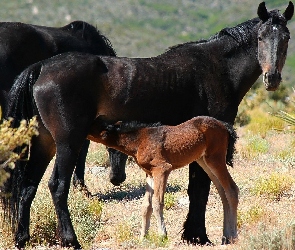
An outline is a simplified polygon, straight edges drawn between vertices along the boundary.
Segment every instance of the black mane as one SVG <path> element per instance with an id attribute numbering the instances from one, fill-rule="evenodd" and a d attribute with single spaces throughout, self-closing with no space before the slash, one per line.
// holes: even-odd
<path id="1" fill-rule="evenodd" d="M 255 18 L 250 20 L 249 20 L 238 25 L 230 28 L 225 28 L 220 31 L 214 35 L 210 37 L 208 41 L 219 39 L 224 36 L 229 36 L 233 38 L 239 45 L 244 44 L 246 44 L 251 40 L 254 26 L 255 26 L 261 21 L 259 18 Z"/>
<path id="2" fill-rule="evenodd" d="M 172 50 L 177 49 L 184 46 L 209 42 L 220 39 L 221 38 L 225 36 L 230 36 L 235 40 L 236 40 L 238 44 L 243 44 L 248 43 L 251 39 L 251 35 L 253 31 L 253 27 L 258 24 L 261 20 L 259 18 L 255 18 L 250 20 L 249 20 L 230 28 L 225 28 L 213 35 L 207 39 L 200 39 L 202 40 L 188 42 L 170 47 L 169 50 Z"/>
<path id="3" fill-rule="evenodd" d="M 82 31 L 82 39 L 83 37 L 86 41 L 89 36 L 95 36 L 97 40 L 98 39 L 102 39 L 103 41 L 106 45 L 109 51 L 111 57 L 112 56 L 116 56 L 116 53 L 112 46 L 111 42 L 110 41 L 106 36 L 102 35 L 100 31 L 95 27 L 92 25 L 88 23 L 83 21 L 77 20 L 78 21 L 74 21 L 63 27 L 63 29 L 71 30 L 73 33 Z"/>
<path id="4" fill-rule="evenodd" d="M 114 131 L 122 133 L 125 133 L 132 132 L 139 129 L 149 127 L 157 127 L 163 125 L 159 122 L 155 123 L 144 123 L 137 121 L 121 122 L 121 121 L 114 124 L 108 125 L 106 127 L 106 131 L 110 132 L 114 132 Z"/>
<path id="5" fill-rule="evenodd" d="M 254 26 L 255 26 L 261 22 L 262 22 L 260 18 L 256 17 L 256 18 L 251 19 L 244 22 L 233 27 L 228 28 L 228 27 L 224 28 L 220 31 L 213 35 L 207 39 L 203 39 L 196 41 L 187 42 L 182 44 L 174 45 L 176 46 L 169 47 L 169 50 L 173 50 L 179 48 L 183 46 L 195 44 L 204 43 L 212 41 L 217 40 L 225 36 L 229 36 L 233 38 L 239 45 L 244 44 L 248 44 L 249 41 L 251 41 L 251 34 L 252 36 Z M 272 24 L 277 24 L 286 25 L 287 21 L 285 17 L 281 14 L 280 14 L 279 10 L 273 10 L 269 12 L 270 19 L 266 22 L 270 22 Z"/>

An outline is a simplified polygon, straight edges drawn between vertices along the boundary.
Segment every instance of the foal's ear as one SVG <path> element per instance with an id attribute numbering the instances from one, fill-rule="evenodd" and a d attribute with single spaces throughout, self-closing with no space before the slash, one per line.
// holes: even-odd
<path id="1" fill-rule="evenodd" d="M 290 1 L 288 6 L 283 14 L 283 15 L 286 19 L 287 21 L 291 19 L 294 13 L 294 6 L 292 2 Z"/>
<path id="2" fill-rule="evenodd" d="M 259 18 L 264 22 L 268 20 L 269 19 L 269 15 L 265 5 L 265 2 L 261 2 L 258 7 L 257 12 Z"/>

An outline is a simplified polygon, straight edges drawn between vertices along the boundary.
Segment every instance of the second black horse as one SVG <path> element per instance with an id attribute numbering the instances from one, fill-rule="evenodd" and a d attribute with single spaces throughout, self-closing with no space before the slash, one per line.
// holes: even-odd
<path id="1" fill-rule="evenodd" d="M 98 30 L 93 26 L 83 21 L 74 21 L 63 27 L 50 27 L 14 22 L 0 22 L 0 103 L 3 113 L 5 113 L 8 94 L 13 84 L 14 79 L 27 67 L 32 64 L 61 53 L 72 51 L 85 52 L 97 55 L 103 55 L 116 56 L 115 50 L 113 49 L 109 40 Z M 110 180 L 114 185 L 118 185 L 125 180 L 125 162 L 127 158 L 124 154 L 118 159 L 117 155 L 121 153 L 109 148 L 110 155 L 111 167 L 110 176 Z M 88 151 L 89 141 L 85 140 L 78 158 L 73 180 L 74 185 L 80 185 L 84 186 L 84 173 L 86 156 Z"/>

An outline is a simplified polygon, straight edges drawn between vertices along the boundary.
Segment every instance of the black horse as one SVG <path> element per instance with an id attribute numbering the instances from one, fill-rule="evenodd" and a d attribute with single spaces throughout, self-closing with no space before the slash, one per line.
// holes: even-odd
<path id="1" fill-rule="evenodd" d="M 175 46 L 163 54 L 152 58 L 130 58 L 104 57 L 80 53 L 66 53 L 33 65 L 19 76 L 11 90 L 8 116 L 28 119 L 34 115 L 38 117 L 40 135 L 33 139 L 30 158 L 24 171 L 14 171 L 15 175 L 25 176 L 22 185 L 18 187 L 20 195 L 17 203 L 18 215 L 16 219 L 17 227 L 15 238 L 17 247 L 23 247 L 29 239 L 29 216 L 31 204 L 42 176 L 49 162 L 56 151 L 56 158 L 49 184 L 58 219 L 58 226 L 62 246 L 80 247 L 71 222 L 67 201 L 70 180 L 81 145 L 86 137 L 94 140 L 100 133 L 102 128 L 101 123 L 134 120 L 153 123 L 160 120 L 163 124 L 177 124 L 199 115 L 208 115 L 232 124 L 236 116 L 239 104 L 246 93 L 262 73 L 266 90 L 273 91 L 277 89 L 281 81 L 281 71 L 286 58 L 290 35 L 286 25 L 293 15 L 294 7 L 291 1 L 283 14 L 276 10 L 268 12 L 263 2 L 258 7 L 258 18 L 254 18 L 232 28 L 225 28 L 207 40 L 187 43 Z M 182 238 L 190 243 L 199 244 L 210 243 L 205 230 L 205 211 L 211 180 L 195 162 L 189 166 L 189 187 L 188 192 L 190 200 L 189 214 L 185 223 Z M 21 100 L 28 100 L 24 104 Z"/>
<path id="2" fill-rule="evenodd" d="M 3 113 L 5 113 L 8 93 L 12 86 L 15 78 L 27 67 L 32 64 L 61 53 L 72 51 L 86 52 L 97 55 L 102 55 L 117 56 L 111 45 L 110 41 L 104 36 L 94 27 L 86 22 L 79 21 L 75 21 L 63 27 L 58 28 L 33 25 L 15 22 L 0 22 L 0 103 Z M 78 159 L 73 180 L 75 185 L 80 184 L 84 187 L 84 176 L 85 162 L 89 144 L 87 139 L 83 146 Z M 118 185 L 125 179 L 125 161 L 110 165 L 115 167 L 111 168 L 110 177 L 112 183 Z M 110 159 L 112 163 L 118 158 L 113 156 L 111 148 Z M 124 161 L 124 154 L 122 158 Z"/>

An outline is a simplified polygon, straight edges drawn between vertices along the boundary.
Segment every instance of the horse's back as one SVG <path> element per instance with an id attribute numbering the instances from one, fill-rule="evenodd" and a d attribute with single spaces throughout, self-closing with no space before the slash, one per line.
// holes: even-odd
<path id="1" fill-rule="evenodd" d="M 11 87 L 16 76 L 22 72 L 25 68 L 34 63 L 64 52 L 73 51 L 87 52 L 87 53 L 107 55 L 116 55 L 108 40 L 97 31 L 94 27 L 87 23 L 80 21 L 75 21 L 63 27 L 50 27 L 28 24 L 17 22 L 0 22 L 0 100 L 0 104 L 4 110 L 8 96 L 7 94 Z"/>
<path id="2" fill-rule="evenodd" d="M 0 93 L 0 105 L 3 105 L 7 97 L 7 93 L 10 89 L 16 76 L 21 73 L 21 71 L 29 65 L 35 62 L 43 59 L 49 57 L 52 53 L 51 47 L 47 45 L 42 36 L 30 25 L 25 24 L 21 23 L 0 23 Z"/>

